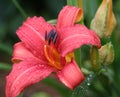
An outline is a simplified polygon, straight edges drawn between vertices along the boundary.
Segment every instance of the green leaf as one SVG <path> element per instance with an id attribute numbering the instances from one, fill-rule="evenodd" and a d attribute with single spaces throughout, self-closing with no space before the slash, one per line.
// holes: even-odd
<path id="1" fill-rule="evenodd" d="M 7 71 L 11 70 L 11 65 L 7 63 L 0 63 L 0 70 L 7 70 Z"/>
<path id="2" fill-rule="evenodd" d="M 59 91 L 60 94 L 61 92 L 62 97 L 68 97 L 70 96 L 66 96 L 69 94 L 70 90 L 61 83 L 55 79 L 50 77 L 48 77 L 43 80 L 41 81 L 44 83 L 48 85 L 53 87 L 55 90 Z"/>
<path id="3" fill-rule="evenodd" d="M 78 65 L 81 66 L 81 56 L 80 52 L 81 54 L 81 49 L 79 48 L 77 49 L 76 49 L 74 53 L 75 55 L 75 59 Z"/>
<path id="4" fill-rule="evenodd" d="M 89 74 L 90 75 L 86 77 L 86 80 L 81 83 L 81 86 L 80 84 L 77 88 L 76 87 L 72 93 L 71 97 L 86 97 L 86 95 L 90 86 L 93 81 L 95 77 L 95 74 L 92 72 L 93 73 Z"/>
<path id="5" fill-rule="evenodd" d="M 17 1 L 18 0 L 12 0 L 15 6 L 19 11 L 24 18 L 28 17 L 27 16 L 26 12 L 24 11 L 22 7 L 21 7 Z"/>
<path id="6" fill-rule="evenodd" d="M 67 5 L 75 6 L 78 7 L 78 0 L 67 0 Z"/>
<path id="7" fill-rule="evenodd" d="M 5 52 L 9 55 L 11 56 L 12 52 L 12 47 L 9 45 L 4 43 L 0 43 L 0 50 Z"/>
<path id="8" fill-rule="evenodd" d="M 39 92 L 37 93 L 36 93 L 32 96 L 30 97 L 52 97 L 47 93 L 43 92 Z"/>

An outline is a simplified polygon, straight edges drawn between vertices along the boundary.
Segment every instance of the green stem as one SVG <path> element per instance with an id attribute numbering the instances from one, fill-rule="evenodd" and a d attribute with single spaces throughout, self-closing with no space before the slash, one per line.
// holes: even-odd
<path id="1" fill-rule="evenodd" d="M 17 9 L 18 9 L 24 18 L 28 17 L 27 16 L 26 12 L 25 12 L 16 0 L 12 0 Z"/>
<path id="2" fill-rule="evenodd" d="M 81 49 L 79 48 L 77 49 L 76 49 L 74 53 L 75 55 L 75 59 L 78 65 L 81 66 Z"/>
<path id="3" fill-rule="evenodd" d="M 78 7 L 78 0 L 67 0 L 67 5 L 75 6 Z"/>
<path id="4" fill-rule="evenodd" d="M 5 63 L 0 63 L 0 70 L 4 70 L 9 71 L 11 70 L 11 66 L 9 64 Z"/>

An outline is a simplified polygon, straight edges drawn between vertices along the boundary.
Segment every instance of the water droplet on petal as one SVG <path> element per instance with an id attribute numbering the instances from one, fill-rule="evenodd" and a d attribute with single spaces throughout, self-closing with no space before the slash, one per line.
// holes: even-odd
<path id="1" fill-rule="evenodd" d="M 20 66 L 17 67 L 18 69 L 19 70 L 23 68 Z"/>
<path id="2" fill-rule="evenodd" d="M 13 86 L 12 91 L 15 91 L 16 89 L 16 87 L 14 87 Z"/>
<path id="3" fill-rule="evenodd" d="M 81 27 L 81 30 L 84 30 L 84 27 Z"/>

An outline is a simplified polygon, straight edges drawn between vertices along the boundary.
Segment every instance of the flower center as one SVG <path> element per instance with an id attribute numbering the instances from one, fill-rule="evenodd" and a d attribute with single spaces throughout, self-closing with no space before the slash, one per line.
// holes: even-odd
<path id="1" fill-rule="evenodd" d="M 54 67 L 59 70 L 61 70 L 63 66 L 61 64 L 60 59 L 60 55 L 56 48 L 54 44 L 56 43 L 56 41 L 58 34 L 55 32 L 57 31 L 51 30 L 47 36 L 47 32 L 45 33 L 45 37 L 44 52 L 45 56 L 48 61 L 50 66 Z M 66 63 L 71 62 L 71 61 L 74 57 L 74 52 L 70 52 L 72 53 L 68 53 L 65 57 L 65 59 Z"/>
<path id="2" fill-rule="evenodd" d="M 57 50 L 54 45 L 56 42 L 57 36 L 58 36 L 56 32 L 53 30 L 51 30 L 47 36 L 47 31 L 45 34 L 45 38 L 44 51 L 46 58 L 48 61 L 50 66 L 54 67 L 60 70 L 62 69 L 62 65 L 60 63 L 60 56 Z"/>

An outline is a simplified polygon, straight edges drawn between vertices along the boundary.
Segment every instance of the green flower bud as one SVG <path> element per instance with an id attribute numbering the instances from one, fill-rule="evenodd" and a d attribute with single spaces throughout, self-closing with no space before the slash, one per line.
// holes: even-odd
<path id="1" fill-rule="evenodd" d="M 99 56 L 101 64 L 106 65 L 107 65 L 111 64 L 114 60 L 114 50 L 113 46 L 111 42 L 110 42 L 106 44 L 99 49 Z"/>
<path id="2" fill-rule="evenodd" d="M 91 62 L 92 68 L 95 73 L 98 73 L 101 67 L 99 56 L 99 52 L 97 47 L 93 46 L 90 51 Z"/>
<path id="3" fill-rule="evenodd" d="M 100 38 L 112 36 L 111 35 L 114 29 L 116 24 L 116 20 L 114 14 L 112 10 L 112 0 L 103 0 L 100 6 L 97 11 L 95 16 L 91 23 L 91 29 L 92 29 L 98 34 Z"/>

